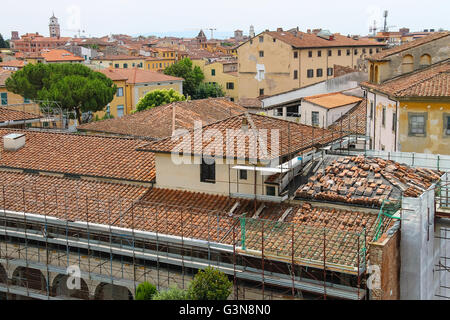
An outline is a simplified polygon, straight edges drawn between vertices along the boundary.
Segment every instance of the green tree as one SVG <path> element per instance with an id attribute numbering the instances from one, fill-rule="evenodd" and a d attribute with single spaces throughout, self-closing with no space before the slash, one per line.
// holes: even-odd
<path id="1" fill-rule="evenodd" d="M 222 87 L 218 84 L 212 83 L 201 83 L 198 87 L 194 96 L 193 95 L 193 99 L 205 99 L 211 97 L 221 97 L 225 96 L 225 92 L 224 92 Z"/>
<path id="2" fill-rule="evenodd" d="M 162 90 L 155 90 L 148 93 L 143 97 L 139 101 L 136 107 L 136 112 L 138 112 L 156 107 L 162 105 L 167 104 L 178 101 L 183 101 L 187 99 L 183 95 L 172 89 L 169 90 L 165 89 Z"/>
<path id="3" fill-rule="evenodd" d="M 157 293 L 153 296 L 152 300 L 189 300 L 188 293 L 186 290 L 179 289 L 178 287 L 174 286 L 167 290 L 161 291 Z"/>
<path id="4" fill-rule="evenodd" d="M 9 43 L 6 42 L 1 34 L 0 35 L 0 48 L 9 48 Z"/>
<path id="5" fill-rule="evenodd" d="M 183 86 L 183 91 L 186 96 L 194 96 L 200 83 L 204 80 L 204 75 L 199 66 L 193 67 L 192 61 L 188 58 L 185 58 L 166 68 L 164 71 L 165 74 L 173 76 L 180 77 L 184 79 Z"/>
<path id="6" fill-rule="evenodd" d="M 227 299 L 231 292 L 232 283 L 225 274 L 217 269 L 210 267 L 208 267 L 203 270 L 200 270 L 195 276 L 188 289 L 189 297 L 194 300 L 223 300 Z"/>
<path id="7" fill-rule="evenodd" d="M 104 74 L 97 72 L 81 64 L 28 64 L 22 69 L 11 75 L 6 81 L 6 86 L 7 90 L 23 96 L 25 98 L 40 101 L 57 101 L 59 106 L 65 111 L 74 111 L 79 123 L 81 123 L 81 114 L 88 111 L 95 112 L 102 110 L 106 105 L 112 101 L 117 90 L 116 86 L 111 79 L 107 78 Z"/>
<path id="8" fill-rule="evenodd" d="M 135 300 L 152 300 L 153 296 L 158 293 L 157 292 L 156 286 L 148 282 L 141 282 L 136 289 Z"/>

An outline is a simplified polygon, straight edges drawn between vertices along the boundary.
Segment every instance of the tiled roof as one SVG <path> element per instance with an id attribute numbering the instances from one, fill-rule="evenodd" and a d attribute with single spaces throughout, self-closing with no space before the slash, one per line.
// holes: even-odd
<path id="1" fill-rule="evenodd" d="M 116 221 L 129 210 L 130 206 L 147 192 L 148 188 L 134 185 L 92 181 L 81 179 L 65 178 L 33 174 L 0 171 L 0 180 L 2 191 L 0 195 L 1 207 L 10 210 L 51 216 L 72 221 L 88 221 L 93 223 L 110 224 Z"/>
<path id="2" fill-rule="evenodd" d="M 279 156 L 294 154 L 302 150 L 318 145 L 326 144 L 339 138 L 340 133 L 288 121 L 260 115 L 247 113 L 228 118 L 203 127 L 203 131 L 211 129 L 222 134 L 224 142 L 216 141 L 212 143 L 210 139 L 203 139 L 202 146 L 193 146 L 200 139 L 194 139 L 194 130 L 189 131 L 192 151 L 199 150 L 203 150 L 203 155 L 239 159 L 267 161 L 272 159 L 271 153 L 276 151 L 271 149 L 272 145 L 272 139 L 278 143 Z M 139 150 L 161 153 L 170 153 L 180 143 L 181 139 L 177 139 L 165 138 L 165 139 L 147 144 L 139 148 Z M 251 141 L 248 136 L 254 137 L 252 129 L 259 130 L 263 130 L 262 135 L 266 130 L 267 135 L 267 154 L 262 154 L 258 151 L 257 159 L 253 158 L 251 151 L 254 147 L 258 150 L 266 150 L 262 145 L 259 138 L 255 146 Z M 232 146 L 230 142 L 224 143 L 229 135 L 228 130 L 236 130 L 236 136 Z M 212 147 L 217 143 L 217 149 Z M 278 139 L 275 137 L 278 133 Z M 239 144 L 241 141 L 243 145 Z"/>
<path id="3" fill-rule="evenodd" d="M 244 107 L 249 108 L 260 108 L 262 107 L 262 103 L 260 99 L 258 98 L 241 98 L 240 100 L 239 98 L 238 104 Z"/>
<path id="4" fill-rule="evenodd" d="M 356 97 L 343 94 L 340 92 L 333 92 L 329 93 L 305 97 L 304 100 L 306 101 L 323 107 L 329 109 L 344 106 L 351 104 L 356 103 L 363 99 Z"/>
<path id="5" fill-rule="evenodd" d="M 175 128 L 193 129 L 194 121 L 199 120 L 204 124 L 208 124 L 245 112 L 244 108 L 224 98 L 210 98 L 207 99 L 183 101 L 157 107 L 130 115 L 126 115 L 120 118 L 117 118 L 93 122 L 81 125 L 76 129 L 86 131 L 91 131 L 139 137 L 154 138 L 163 138 L 172 135 L 173 108 L 175 105 Z"/>
<path id="6" fill-rule="evenodd" d="M 185 79 L 177 77 L 166 75 L 162 73 L 136 68 L 106 68 L 98 71 L 104 74 L 112 80 L 126 80 L 129 84 L 144 83 L 160 82 L 167 81 L 180 81 Z"/>
<path id="7" fill-rule="evenodd" d="M 380 61 L 384 60 L 389 59 L 389 56 L 393 55 L 412 48 L 422 45 L 441 38 L 450 36 L 450 32 L 438 32 L 419 39 L 388 49 L 384 50 L 369 57 L 368 59 L 374 61 Z"/>
<path id="8" fill-rule="evenodd" d="M 361 83 L 361 86 L 374 89 L 394 97 L 450 97 L 450 58 L 444 62 L 436 64 L 424 69 L 419 70 L 388 80 L 380 84 L 376 84 L 368 82 Z"/>
<path id="9" fill-rule="evenodd" d="M 0 67 L 15 67 L 20 68 L 25 66 L 25 61 L 21 60 L 11 60 L 9 61 L 5 61 L 0 63 Z"/>
<path id="10" fill-rule="evenodd" d="M 55 62 L 74 61 L 84 61 L 84 59 L 80 57 L 76 56 L 72 53 L 66 50 L 60 49 L 55 49 L 47 52 L 41 52 L 41 56 L 44 57 L 45 60 L 49 62 Z"/>
<path id="11" fill-rule="evenodd" d="M 92 59 L 93 60 L 133 60 L 142 60 L 146 58 L 147 57 L 142 56 L 138 56 L 122 55 L 107 55 L 105 56 L 98 56 Z"/>
<path id="12" fill-rule="evenodd" d="M 3 151 L 0 160 L 0 167 L 24 169 L 38 171 L 49 172 L 123 180 L 130 180 L 148 183 L 154 180 L 155 174 L 154 154 L 139 152 L 135 150 L 144 141 L 131 139 L 100 137 L 75 134 L 54 133 L 11 129 L 0 129 L 0 137 L 10 133 L 24 133 L 26 137 L 25 146 L 16 151 Z"/>
<path id="13" fill-rule="evenodd" d="M 330 130 L 357 133 L 357 134 L 366 135 L 366 121 L 367 105 L 367 101 L 368 100 L 364 99 L 352 108 L 346 113 L 336 120 L 332 125 L 328 126 L 329 131 Z"/>
<path id="14" fill-rule="evenodd" d="M 38 119 L 40 118 L 40 116 L 32 113 L 16 110 L 10 109 L 4 107 L 0 107 L 0 122 L 13 121 L 25 120 Z"/>
<path id="15" fill-rule="evenodd" d="M 297 36 L 292 33 L 285 31 L 283 32 L 269 31 L 265 33 L 292 46 L 296 48 L 315 48 L 338 47 L 344 47 L 349 46 L 353 47 L 364 46 L 384 46 L 384 44 L 380 44 L 375 42 L 362 40 L 358 40 L 337 34 L 333 34 L 334 38 L 333 40 L 328 40 L 320 37 L 313 33 L 297 32 Z"/>
<path id="16" fill-rule="evenodd" d="M 434 170 L 419 168 L 414 168 L 389 160 L 384 160 L 380 158 L 371 158 L 360 156 L 335 157 L 329 156 L 324 160 L 325 164 L 319 169 L 315 175 L 311 176 L 306 184 L 299 187 L 295 195 L 300 198 L 362 205 L 372 207 L 372 206 L 379 207 L 383 200 L 399 200 L 402 194 L 406 197 L 417 197 L 429 188 L 433 182 L 436 182 L 442 174 L 441 172 Z"/>

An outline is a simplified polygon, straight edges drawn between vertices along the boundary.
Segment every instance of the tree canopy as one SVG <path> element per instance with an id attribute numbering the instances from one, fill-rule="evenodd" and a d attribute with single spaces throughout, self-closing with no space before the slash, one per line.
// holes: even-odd
<path id="1" fill-rule="evenodd" d="M 9 48 L 9 41 L 5 41 L 1 33 L 0 36 L 0 48 Z"/>
<path id="2" fill-rule="evenodd" d="M 182 78 L 186 81 L 183 82 L 183 93 L 187 96 L 194 97 L 200 84 L 204 79 L 204 75 L 202 71 L 199 66 L 193 67 L 192 61 L 188 58 L 185 58 L 166 68 L 164 71 L 165 74 Z"/>
<path id="3" fill-rule="evenodd" d="M 226 94 L 225 93 L 220 85 L 215 83 L 201 83 L 198 87 L 194 96 L 193 95 L 193 99 L 205 99 L 211 97 L 222 97 Z"/>
<path id="4" fill-rule="evenodd" d="M 138 285 L 136 289 L 135 300 L 152 300 L 153 296 L 157 294 L 157 290 L 156 286 L 148 282 L 143 282 Z"/>
<path id="5" fill-rule="evenodd" d="M 7 90 L 20 95 L 25 98 L 40 101 L 56 101 L 59 106 L 65 111 L 74 111 L 80 124 L 81 122 L 81 114 L 88 111 L 95 112 L 102 110 L 106 105 L 112 101 L 117 90 L 116 86 L 111 79 L 107 78 L 103 73 L 96 72 L 85 66 L 80 64 L 65 64 L 28 64 L 22 69 L 12 74 L 6 81 L 6 86 Z"/>
<path id="6" fill-rule="evenodd" d="M 194 300 L 223 300 L 227 299 L 231 292 L 232 283 L 224 273 L 219 270 L 212 267 L 207 267 L 203 270 L 200 270 L 195 276 L 188 289 L 189 297 Z"/>
<path id="7" fill-rule="evenodd" d="M 174 286 L 173 286 L 167 290 L 161 291 L 155 294 L 152 298 L 152 300 L 189 300 L 188 293 L 186 290 L 179 289 L 178 287 Z"/>
<path id="8" fill-rule="evenodd" d="M 156 107 L 162 105 L 167 104 L 178 101 L 183 101 L 187 99 L 183 95 L 172 89 L 169 90 L 165 89 L 161 90 L 155 90 L 148 93 L 143 97 L 139 101 L 136 107 L 136 112 L 138 112 Z"/>

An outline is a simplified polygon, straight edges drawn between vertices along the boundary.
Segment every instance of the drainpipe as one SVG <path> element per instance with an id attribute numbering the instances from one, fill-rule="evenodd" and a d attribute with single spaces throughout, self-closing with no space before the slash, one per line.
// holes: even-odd
<path id="1" fill-rule="evenodd" d="M 396 116 L 395 123 L 396 121 L 395 126 L 395 138 L 394 151 L 397 152 L 397 139 L 398 129 L 398 125 L 397 125 L 399 121 L 398 120 L 399 116 L 398 111 L 398 107 L 399 103 L 400 102 L 396 101 Z"/>
<path id="2" fill-rule="evenodd" d="M 372 93 L 374 98 L 374 102 L 373 119 L 373 145 L 372 149 L 375 149 L 375 144 L 376 144 L 375 140 L 376 132 L 376 94 L 374 93 Z"/>

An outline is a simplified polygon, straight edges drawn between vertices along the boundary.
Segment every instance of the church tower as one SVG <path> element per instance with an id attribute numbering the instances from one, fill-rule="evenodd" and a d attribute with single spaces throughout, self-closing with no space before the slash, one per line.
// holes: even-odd
<path id="1" fill-rule="evenodd" d="M 49 27 L 49 31 L 50 37 L 57 38 L 61 37 L 60 36 L 60 26 L 58 22 L 58 19 L 54 16 L 54 12 L 52 16 L 50 19 Z"/>

